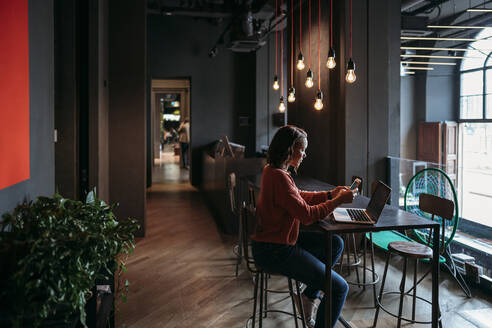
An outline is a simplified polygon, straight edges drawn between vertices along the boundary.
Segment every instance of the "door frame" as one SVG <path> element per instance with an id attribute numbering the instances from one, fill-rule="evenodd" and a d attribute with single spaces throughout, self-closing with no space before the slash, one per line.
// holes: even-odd
<path id="1" fill-rule="evenodd" d="M 191 153 L 193 138 L 191 131 L 192 118 L 191 115 L 191 97 L 190 95 L 191 83 L 189 78 L 180 78 L 162 79 L 153 78 L 151 82 L 151 102 L 150 123 L 151 131 L 150 136 L 151 148 L 150 146 L 152 163 L 151 168 L 154 164 L 155 154 L 154 142 L 156 134 L 161 132 L 157 130 L 156 117 L 157 104 L 156 101 L 156 95 L 162 93 L 179 93 L 181 100 L 181 107 L 183 111 L 181 115 L 180 121 L 182 121 L 186 118 L 188 118 L 190 123 L 190 136 L 189 157 L 187 158 L 191 159 Z M 189 179 L 191 184 L 192 161 L 190 159 Z M 150 174 L 151 178 L 152 174 Z"/>

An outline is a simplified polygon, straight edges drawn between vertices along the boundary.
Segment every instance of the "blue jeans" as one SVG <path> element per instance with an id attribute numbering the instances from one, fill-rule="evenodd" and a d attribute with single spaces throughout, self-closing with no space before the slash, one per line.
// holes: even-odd
<path id="1" fill-rule="evenodd" d="M 295 245 L 258 242 L 252 241 L 252 249 L 254 260 L 258 265 L 266 270 L 280 273 L 288 277 L 304 283 L 307 287 L 302 294 L 312 299 L 319 297 L 319 292 L 324 289 L 325 277 L 325 265 L 326 261 L 324 239 L 324 233 L 308 231 L 301 231 Z M 341 313 L 349 287 L 346 281 L 338 274 L 332 270 L 332 321 L 331 326 L 334 327 Z M 329 266 L 332 268 L 342 253 L 343 249 L 343 239 L 337 235 L 333 235 L 332 250 L 332 262 Z M 325 317 L 324 308 L 325 300 L 323 296 L 317 313 L 316 324 L 316 328 L 324 327 Z"/>

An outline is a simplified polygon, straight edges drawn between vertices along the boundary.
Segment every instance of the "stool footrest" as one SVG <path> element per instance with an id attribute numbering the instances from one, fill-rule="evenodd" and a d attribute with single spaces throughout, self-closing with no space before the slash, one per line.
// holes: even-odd
<path id="1" fill-rule="evenodd" d="M 380 301 L 380 299 L 378 296 L 377 300 L 378 306 L 384 311 L 388 314 L 398 319 L 398 315 L 395 314 L 390 311 L 383 306 Z M 431 321 L 425 321 L 413 320 L 402 316 L 401 319 L 402 320 L 412 323 L 423 324 L 430 324 L 433 322 Z M 381 295 L 391 295 L 389 294 L 396 295 L 400 295 L 400 292 L 396 291 L 392 292 L 385 292 Z M 416 296 L 416 298 L 429 304 L 432 305 L 432 302 L 431 302 L 424 298 L 419 296 Z M 408 293 L 403 294 L 410 297 L 414 296 L 409 293 Z M 438 321 L 442 320 L 439 316 Z"/>

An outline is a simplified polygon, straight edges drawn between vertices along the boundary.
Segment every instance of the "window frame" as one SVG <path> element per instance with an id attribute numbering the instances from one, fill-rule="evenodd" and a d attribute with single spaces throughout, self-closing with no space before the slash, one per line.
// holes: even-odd
<path id="1" fill-rule="evenodd" d="M 459 100 L 460 98 L 459 104 L 458 123 L 492 123 L 492 118 L 486 118 L 487 100 L 486 101 L 487 92 L 486 94 L 487 86 L 487 81 L 486 72 L 490 69 L 492 73 L 492 64 L 488 66 L 487 65 L 492 54 L 490 51 L 485 59 L 482 67 L 472 69 L 464 70 L 460 69 L 459 73 L 460 79 L 460 87 Z M 476 72 L 481 70 L 482 74 L 483 83 L 482 88 L 482 119 L 463 119 L 462 117 L 461 98 L 463 97 L 461 93 L 461 78 L 462 74 L 467 73 Z"/>

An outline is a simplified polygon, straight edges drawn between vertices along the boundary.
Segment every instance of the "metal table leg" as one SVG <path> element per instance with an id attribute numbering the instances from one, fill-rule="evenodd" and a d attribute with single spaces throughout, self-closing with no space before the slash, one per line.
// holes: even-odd
<path id="1" fill-rule="evenodd" d="M 432 230 L 434 231 L 433 236 L 433 248 L 432 271 L 432 328 L 438 328 L 439 312 L 439 262 L 440 230 L 438 226 Z"/>

